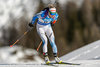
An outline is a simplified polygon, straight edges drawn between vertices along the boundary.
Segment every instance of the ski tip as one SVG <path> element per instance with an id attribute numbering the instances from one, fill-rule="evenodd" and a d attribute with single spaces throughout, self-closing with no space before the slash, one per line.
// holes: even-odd
<path id="1" fill-rule="evenodd" d="M 13 47 L 13 45 L 10 45 L 10 47 Z"/>

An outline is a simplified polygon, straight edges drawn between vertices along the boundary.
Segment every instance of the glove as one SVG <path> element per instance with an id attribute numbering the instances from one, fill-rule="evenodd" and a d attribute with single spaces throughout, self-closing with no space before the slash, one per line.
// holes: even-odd
<path id="1" fill-rule="evenodd" d="M 52 23 L 51 21 L 51 26 L 55 26 L 53 25 L 57 22 L 56 21 L 55 19 Z"/>
<path id="2" fill-rule="evenodd" d="M 53 22 L 52 24 L 51 22 L 51 26 L 54 26 Z"/>
<path id="3" fill-rule="evenodd" d="M 30 28 L 31 27 L 33 27 L 35 26 L 31 23 L 29 23 Z"/>

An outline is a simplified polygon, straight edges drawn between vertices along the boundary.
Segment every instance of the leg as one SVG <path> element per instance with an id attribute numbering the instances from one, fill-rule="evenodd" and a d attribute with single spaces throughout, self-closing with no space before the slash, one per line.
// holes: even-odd
<path id="1" fill-rule="evenodd" d="M 51 27 L 49 27 L 47 31 L 46 32 L 46 33 L 48 37 L 53 50 L 53 55 L 54 53 L 55 60 L 57 63 L 61 63 L 63 61 L 59 59 L 57 55 L 57 48 L 55 42 L 54 34 Z"/>
<path id="2" fill-rule="evenodd" d="M 52 52 L 57 54 L 57 48 L 55 42 L 54 34 L 52 29 L 53 28 L 49 27 L 46 32 L 46 34 L 48 37 L 53 50 L 54 51 Z"/>
<path id="3" fill-rule="evenodd" d="M 41 28 L 37 31 L 39 35 L 42 40 L 43 44 L 42 43 L 43 49 L 43 53 L 47 53 L 47 38 L 43 29 L 42 30 Z"/>
<path id="4" fill-rule="evenodd" d="M 37 28 L 37 31 L 42 40 L 43 44 L 42 47 L 43 45 L 43 53 L 45 61 L 46 64 L 50 63 L 48 56 L 47 49 L 47 37 L 46 37 L 44 29 L 40 28 Z"/>

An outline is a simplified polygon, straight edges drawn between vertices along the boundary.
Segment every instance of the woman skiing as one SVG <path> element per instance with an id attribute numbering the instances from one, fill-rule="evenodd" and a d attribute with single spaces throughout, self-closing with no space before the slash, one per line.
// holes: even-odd
<path id="1" fill-rule="evenodd" d="M 29 22 L 29 26 L 32 27 L 33 27 L 33 23 L 34 24 L 36 19 L 38 19 L 36 27 L 37 29 L 37 31 L 39 35 L 42 40 L 43 44 L 43 53 L 46 64 L 49 64 L 50 62 L 48 56 L 47 43 L 47 36 L 49 40 L 53 50 L 53 54 L 55 58 L 55 60 L 57 63 L 61 63 L 62 61 L 58 58 L 57 53 L 57 47 L 56 47 L 54 34 L 51 26 L 54 25 L 57 20 L 58 16 L 57 12 L 56 11 L 56 7 L 55 9 L 54 5 L 50 4 L 52 5 L 50 5 L 46 8 L 41 11 L 41 12 L 36 14 L 33 18 L 31 22 L 30 24 Z"/>

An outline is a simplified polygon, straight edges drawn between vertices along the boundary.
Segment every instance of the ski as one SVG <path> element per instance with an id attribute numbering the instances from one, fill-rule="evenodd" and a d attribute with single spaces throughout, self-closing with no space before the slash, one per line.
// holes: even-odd
<path id="1" fill-rule="evenodd" d="M 41 65 L 44 65 L 55 66 L 53 63 L 46 64 L 46 63 L 43 64 L 42 62 Z"/>
<path id="2" fill-rule="evenodd" d="M 62 62 L 60 63 L 55 63 L 58 64 L 62 64 L 73 65 L 79 65 L 81 64 L 71 63 L 66 62 Z"/>
<path id="3" fill-rule="evenodd" d="M 60 64 L 71 65 L 82 65 L 80 64 L 72 63 L 62 62 L 60 63 L 52 62 L 48 64 Z"/>
<path id="4" fill-rule="evenodd" d="M 69 65 L 82 65 L 80 64 L 73 63 L 63 62 L 60 63 L 52 62 L 48 64 L 42 64 L 45 65 L 55 66 L 56 64 L 60 64 Z"/>

